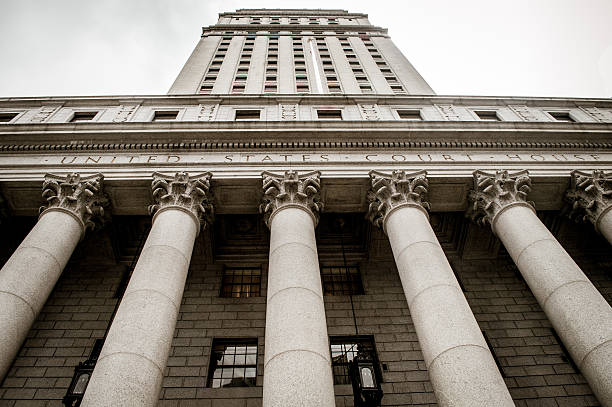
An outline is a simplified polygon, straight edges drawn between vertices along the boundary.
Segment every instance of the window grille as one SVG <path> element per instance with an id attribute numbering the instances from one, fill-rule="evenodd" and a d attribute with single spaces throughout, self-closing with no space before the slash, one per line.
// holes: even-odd
<path id="1" fill-rule="evenodd" d="M 221 291 L 221 297 L 245 298 L 248 297 L 260 296 L 261 286 L 261 267 L 225 267 L 223 273 Z"/>
<path id="2" fill-rule="evenodd" d="M 225 387 L 248 387 L 256 385 L 257 351 L 257 338 L 250 339 L 240 339 L 236 340 L 220 339 L 213 340 L 211 355 L 211 360 L 208 378 L 208 387 L 216 388 Z"/>

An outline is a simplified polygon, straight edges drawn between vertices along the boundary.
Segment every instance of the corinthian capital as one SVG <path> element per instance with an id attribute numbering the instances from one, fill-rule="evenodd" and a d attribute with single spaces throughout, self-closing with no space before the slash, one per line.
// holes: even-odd
<path id="1" fill-rule="evenodd" d="M 152 187 L 154 204 L 149 206 L 149 211 L 152 216 L 161 211 L 172 208 L 181 210 L 193 216 L 199 230 L 201 225 L 205 226 L 213 222 L 214 208 L 212 204 L 212 194 L 210 190 L 210 181 L 212 174 L 208 172 L 194 176 L 190 176 L 185 172 L 179 172 L 172 176 L 167 175 L 155 172 L 153 175 Z"/>
<path id="2" fill-rule="evenodd" d="M 320 171 L 315 171 L 299 174 L 295 171 L 287 171 L 283 174 L 278 174 L 267 172 L 262 172 L 264 194 L 260 208 L 260 212 L 264 214 L 264 219 L 269 228 L 272 216 L 279 210 L 285 207 L 295 207 L 303 209 L 310 213 L 313 219 L 315 225 L 318 223 L 319 215 L 323 205 L 320 201 Z"/>
<path id="3" fill-rule="evenodd" d="M 420 171 L 408 174 L 398 169 L 390 174 L 376 171 L 372 171 L 369 173 L 371 180 L 371 188 L 368 194 L 369 207 L 367 217 L 374 225 L 382 228 L 384 225 L 384 219 L 390 212 L 399 207 L 404 206 L 415 206 L 420 208 L 426 213 L 431 208 L 427 201 L 428 187 L 428 181 L 426 177 L 426 171 Z"/>
<path id="4" fill-rule="evenodd" d="M 598 230 L 598 222 L 602 215 L 612 208 L 612 173 L 606 173 L 598 170 L 588 173 L 576 170 L 571 172 L 571 180 L 570 187 L 567 191 L 565 197 L 571 208 L 568 214 L 569 217 L 578 221 L 590 221 Z"/>
<path id="5" fill-rule="evenodd" d="M 47 200 L 47 204 L 41 207 L 39 211 L 41 215 L 45 212 L 53 210 L 59 210 L 69 214 L 76 218 L 80 222 L 84 234 L 87 229 L 92 229 L 96 226 L 104 222 L 104 208 L 109 206 L 110 202 L 103 190 L 103 175 L 99 174 L 83 177 L 80 174 L 74 173 L 65 176 L 50 174 L 46 174 L 44 179 L 42 197 Z"/>
<path id="6" fill-rule="evenodd" d="M 482 225 L 489 223 L 493 225 L 495 217 L 502 211 L 509 207 L 517 205 L 528 205 L 533 209 L 534 203 L 526 199 L 531 189 L 531 181 L 527 170 L 511 173 L 507 171 L 497 171 L 494 173 L 489 173 L 478 170 L 473 173 L 474 188 L 469 194 L 468 198 L 471 204 L 466 215 L 475 222 Z"/>

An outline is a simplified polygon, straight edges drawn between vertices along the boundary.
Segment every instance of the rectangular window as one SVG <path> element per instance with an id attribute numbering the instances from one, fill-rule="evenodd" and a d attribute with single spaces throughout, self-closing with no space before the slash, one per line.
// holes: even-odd
<path id="1" fill-rule="evenodd" d="M 260 120 L 260 110 L 236 110 L 235 115 L 235 119 L 236 121 L 245 120 Z"/>
<path id="2" fill-rule="evenodd" d="M 342 266 L 321 266 L 321 276 L 324 296 L 349 295 L 360 295 L 365 294 L 358 265 L 350 265 L 346 267 Z"/>
<path id="3" fill-rule="evenodd" d="M 214 388 L 229 387 L 250 387 L 256 385 L 257 351 L 257 338 L 239 340 L 217 339 L 213 340 L 208 378 L 208 387 Z"/>
<path id="4" fill-rule="evenodd" d="M 473 112 L 477 115 L 480 120 L 485 121 L 500 121 L 500 119 L 498 116 L 496 111 L 475 111 Z"/>
<path id="5" fill-rule="evenodd" d="M 90 112 L 75 112 L 72 117 L 70 121 L 71 122 L 79 122 L 90 121 L 94 119 L 98 112 L 97 111 L 94 111 Z"/>
<path id="6" fill-rule="evenodd" d="M 374 364 L 376 374 L 378 382 L 382 382 L 382 375 L 380 371 L 378 360 L 376 353 L 373 336 L 356 336 L 354 337 L 330 337 L 330 343 L 334 384 L 351 384 L 351 378 L 349 372 L 349 363 L 359 354 L 361 358 Z"/>
<path id="7" fill-rule="evenodd" d="M 8 113 L 4 112 L 6 113 L 0 113 L 0 123 L 7 123 L 14 119 L 18 114 L 19 113 Z"/>
<path id="8" fill-rule="evenodd" d="M 400 119 L 407 120 L 422 120 L 422 118 L 420 110 L 416 109 L 403 109 L 401 110 L 397 110 L 398 115 Z"/>
<path id="9" fill-rule="evenodd" d="M 153 121 L 163 121 L 176 120 L 178 113 L 178 111 L 154 111 Z"/>
<path id="10" fill-rule="evenodd" d="M 555 121 L 564 122 L 575 122 L 575 120 L 570 116 L 569 112 L 548 112 L 549 115 L 553 117 Z"/>
<path id="11" fill-rule="evenodd" d="M 320 109 L 318 110 L 317 111 L 317 117 L 318 119 L 329 120 L 342 120 L 342 111 L 340 110 L 326 110 Z"/>
<path id="12" fill-rule="evenodd" d="M 220 296 L 223 297 L 244 298 L 249 297 L 260 296 L 261 282 L 261 267 L 224 267 Z"/>

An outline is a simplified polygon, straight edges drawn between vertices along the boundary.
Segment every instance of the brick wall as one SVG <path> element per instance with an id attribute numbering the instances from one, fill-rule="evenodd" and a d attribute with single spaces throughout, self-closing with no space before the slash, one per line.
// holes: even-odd
<path id="1" fill-rule="evenodd" d="M 265 317 L 266 262 L 263 258 L 262 296 L 242 299 L 220 298 L 219 294 L 224 261 L 213 261 L 209 233 L 202 233 L 196 244 L 158 406 L 233 406 L 248 407 L 261 405 Z M 570 362 L 557 341 L 548 321 L 510 259 L 503 250 L 494 258 L 469 258 L 451 247 L 446 252 L 465 290 L 465 294 L 481 328 L 487 335 L 517 406 L 593 406 L 598 405 L 583 377 Z M 86 359 L 96 338 L 102 337 L 117 299 L 115 295 L 129 261 L 114 258 L 108 233 L 92 234 L 80 245 L 36 322 L 7 377 L 0 387 L 0 407 L 29 406 L 60 406 L 76 364 Z M 386 237 L 377 231 L 372 231 L 370 257 L 359 262 L 366 294 L 351 297 L 345 296 L 324 297 L 329 336 L 355 335 L 355 321 L 359 335 L 373 335 L 383 373 L 384 406 L 416 405 L 423 406 L 436 404 L 394 262 L 391 257 Z M 239 338 L 256 337 L 258 341 L 257 387 L 212 389 L 206 387 L 213 338 Z M 612 301 L 612 262 L 605 256 L 609 246 L 590 229 L 562 221 L 553 229 L 563 237 L 562 243 L 608 300 Z M 352 388 L 348 385 L 336 385 L 336 406 L 352 406 Z M 573 236 L 563 230 L 575 231 Z"/>
<path id="2" fill-rule="evenodd" d="M 59 407 L 73 376 L 75 366 L 87 358 L 97 338 L 102 338 L 117 300 L 114 296 L 125 267 L 114 265 L 95 256 L 86 257 L 85 253 L 90 252 L 93 246 L 97 246 L 98 255 L 108 259 L 108 254 L 103 243 L 108 241 L 103 234 L 94 234 L 79 247 L 62 275 L 49 299 L 40 313 L 0 389 L 0 407 Z"/>

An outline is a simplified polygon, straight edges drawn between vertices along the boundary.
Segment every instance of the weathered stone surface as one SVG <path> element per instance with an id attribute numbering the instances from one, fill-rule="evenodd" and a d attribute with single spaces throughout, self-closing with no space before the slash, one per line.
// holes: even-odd
<path id="1" fill-rule="evenodd" d="M 473 189 L 469 194 L 469 198 L 471 205 L 468 209 L 467 216 L 480 225 L 489 224 L 493 225 L 495 222 L 495 217 L 511 206 L 520 205 L 534 206 L 533 202 L 526 200 L 527 196 L 531 189 L 531 181 L 527 170 L 510 173 L 507 171 L 498 171 L 492 173 L 476 170 L 473 174 Z"/>
<path id="2" fill-rule="evenodd" d="M 481 332 L 442 249 L 429 223 L 426 209 L 420 204 L 426 200 L 427 182 L 423 171 L 409 176 L 397 170 L 394 174 L 371 173 L 373 191 L 370 195 L 369 219 L 387 232 L 409 308 L 432 384 L 440 405 L 447 406 L 513 406 L 512 399 L 489 351 Z M 474 369 L 473 365 L 479 365 L 481 369 Z"/>
<path id="3" fill-rule="evenodd" d="M 161 388 L 163 373 L 168 359 L 195 239 L 200 228 L 200 220 L 213 211 L 208 205 L 208 182 L 211 174 L 190 178 L 186 173 L 180 173 L 168 181 L 156 173 L 153 185 L 153 195 L 157 203 L 151 208 L 154 215 L 153 224 L 111 327 L 83 400 L 83 406 L 106 406 L 129 405 L 154 406 L 157 402 Z M 122 371 L 119 376 L 114 375 L 115 371 Z"/>
<path id="4" fill-rule="evenodd" d="M 321 206 L 314 198 L 318 191 L 312 184 L 319 185 L 311 180 L 302 184 L 294 174 L 287 174 L 284 182 L 268 180 L 268 190 L 264 199 L 263 210 L 268 216 L 268 224 L 271 231 L 267 294 L 263 405 L 269 407 L 297 405 L 313 407 L 318 406 L 335 406 L 334 392 L 325 313 L 314 229 L 315 214 Z M 301 192 L 306 188 L 310 189 L 308 193 Z"/>
<path id="5" fill-rule="evenodd" d="M 79 173 L 74 173 L 64 176 L 49 174 L 46 175 L 43 185 L 43 191 L 42 195 L 47 201 L 47 205 L 41 207 L 39 211 L 42 215 L 45 211 L 54 210 L 60 210 L 73 215 L 76 219 L 82 223 L 83 231 L 93 228 L 98 224 L 103 223 L 105 216 L 104 208 L 109 206 L 110 203 L 108 198 L 103 191 L 103 175 L 99 174 L 83 177 Z"/>
<path id="6" fill-rule="evenodd" d="M 371 181 L 371 189 L 368 193 L 369 208 L 368 209 L 367 218 L 375 225 L 379 227 L 384 227 L 385 219 L 388 214 L 394 210 L 402 206 L 411 206 L 428 210 L 431 208 L 427 201 L 428 185 L 428 181 L 426 177 L 426 171 L 422 171 L 406 174 L 404 171 L 398 170 L 388 174 L 377 171 L 371 171 L 369 174 Z"/>
<path id="7" fill-rule="evenodd" d="M 94 226 L 94 220 L 99 219 L 104 213 L 103 207 L 109 203 L 102 191 L 102 176 L 98 174 L 90 177 L 82 177 L 78 174 L 60 176 L 47 174 L 43 186 L 43 197 L 47 199 L 48 205 L 42 208 L 40 217 L 37 223 L 0 271 L 0 309 L 7 311 L 0 313 L 0 378 L 4 377 L 34 321 L 47 299 L 85 230 Z"/>
<path id="8" fill-rule="evenodd" d="M 203 227 L 212 222 L 214 218 L 214 208 L 212 204 L 213 199 L 210 189 L 210 179 L 213 175 L 209 172 L 193 176 L 185 172 L 178 172 L 174 176 L 170 176 L 157 172 L 153 174 L 152 185 L 154 204 L 149 207 L 149 213 L 155 217 L 158 212 L 171 208 L 182 210 L 192 215 L 198 226 L 198 231 L 201 223 L 204 223 Z"/>
<path id="9" fill-rule="evenodd" d="M 319 213 L 324 206 L 320 200 L 320 172 L 316 171 L 300 174 L 295 171 L 287 171 L 283 174 L 278 174 L 267 172 L 262 172 L 264 194 L 262 203 L 260 206 L 260 212 L 263 213 L 266 224 L 270 227 L 271 220 L 278 210 L 282 209 L 287 206 L 302 209 L 308 212 L 313 218 L 314 225 L 318 224 Z"/>
<path id="10" fill-rule="evenodd" d="M 610 355 L 606 350 L 612 343 L 612 308 L 584 274 L 555 238 L 536 216 L 532 207 L 525 202 L 526 194 L 529 190 L 526 175 L 514 174 L 516 179 L 505 174 L 497 174 L 495 180 L 490 176 L 479 182 L 475 172 L 475 191 L 470 195 L 474 203 L 472 210 L 472 218 L 490 222 L 491 226 L 505 246 L 537 300 L 565 345 L 574 361 L 580 368 L 601 403 L 606 406 L 612 402 L 612 387 L 603 385 L 612 375 L 612 360 L 602 363 L 593 363 L 593 359 L 585 360 L 586 356 L 601 348 L 601 355 Z"/>
<path id="11" fill-rule="evenodd" d="M 576 170 L 571 172 L 571 178 L 570 187 L 566 193 L 565 197 L 570 207 L 568 211 L 568 216 L 578 221 L 587 221 L 592 223 L 597 231 L 601 232 L 612 243 L 612 173 L 607 173 L 596 170 L 591 173 Z"/>

